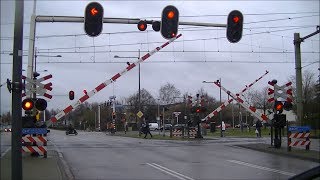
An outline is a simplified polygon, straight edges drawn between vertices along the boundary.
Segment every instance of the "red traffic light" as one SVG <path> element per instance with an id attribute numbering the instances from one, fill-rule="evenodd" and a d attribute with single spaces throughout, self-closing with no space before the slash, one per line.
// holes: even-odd
<path id="1" fill-rule="evenodd" d="M 174 37 L 178 34 L 179 18 L 179 12 L 177 8 L 171 5 L 167 6 L 163 9 L 161 17 L 160 30 L 162 36 L 166 39 L 170 39 Z"/>
<path id="2" fill-rule="evenodd" d="M 167 12 L 167 18 L 169 19 L 173 19 L 175 15 L 175 12 L 174 11 L 171 11 Z"/>
<path id="3" fill-rule="evenodd" d="M 102 5 L 96 2 L 92 2 L 88 4 L 85 9 L 84 22 L 84 29 L 87 35 L 91 37 L 95 37 L 99 35 L 102 31 L 103 27 L 103 21 L 104 11 Z"/>
<path id="4" fill-rule="evenodd" d="M 92 16 L 95 16 L 99 11 L 94 7 L 92 8 L 91 8 L 90 12 Z"/>
<path id="5" fill-rule="evenodd" d="M 238 23 L 240 19 L 238 16 L 234 16 L 233 19 L 233 21 L 234 23 Z"/>
<path id="6" fill-rule="evenodd" d="M 279 112 L 279 114 L 283 112 L 284 105 L 283 104 L 281 101 L 275 101 L 274 108 L 276 111 L 277 112 Z"/>
<path id="7" fill-rule="evenodd" d="M 196 108 L 196 113 L 200 113 L 201 111 L 201 109 L 199 107 L 197 110 Z"/>
<path id="8" fill-rule="evenodd" d="M 24 99 L 22 102 L 22 108 L 26 111 L 32 110 L 34 106 L 34 103 L 32 99 L 26 98 L 28 99 Z"/>
<path id="9" fill-rule="evenodd" d="M 229 12 L 229 14 L 227 20 L 227 27 L 226 36 L 229 42 L 234 43 L 235 43 L 239 42 L 242 37 L 243 25 L 243 15 L 240 11 L 236 10 Z"/>
<path id="10" fill-rule="evenodd" d="M 138 25 L 137 25 L 139 30 L 141 31 L 145 31 L 147 29 L 147 25 L 146 21 L 139 21 Z"/>

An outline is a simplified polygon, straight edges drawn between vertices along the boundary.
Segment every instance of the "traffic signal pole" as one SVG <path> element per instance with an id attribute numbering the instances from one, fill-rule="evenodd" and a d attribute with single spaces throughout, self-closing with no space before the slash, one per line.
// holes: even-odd
<path id="1" fill-rule="evenodd" d="M 22 135 L 21 130 L 22 132 L 22 116 L 21 118 L 22 110 L 21 111 L 22 103 L 22 85 L 21 81 L 22 71 L 23 42 L 23 28 L 24 6 L 24 1 L 15 0 L 15 17 L 14 32 L 13 55 L 13 63 L 12 86 L 12 134 L 11 143 L 12 147 L 11 170 L 11 179 L 14 180 L 22 179 L 22 156 L 21 151 L 22 145 L 21 141 Z"/>

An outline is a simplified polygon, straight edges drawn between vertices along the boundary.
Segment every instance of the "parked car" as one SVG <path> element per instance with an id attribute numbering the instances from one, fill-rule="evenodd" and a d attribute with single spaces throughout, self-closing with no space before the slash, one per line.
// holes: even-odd
<path id="1" fill-rule="evenodd" d="M 155 131 L 158 130 L 158 123 L 149 123 L 149 127 L 151 131 Z"/>
<path id="2" fill-rule="evenodd" d="M 173 127 L 172 126 L 171 124 L 166 124 L 164 125 L 165 129 L 165 130 L 169 130 Z M 162 132 L 163 128 L 163 127 L 161 127 L 160 129 Z"/>
<path id="3" fill-rule="evenodd" d="M 227 128 L 231 128 L 232 127 L 231 124 L 225 123 L 226 127 Z M 221 124 L 220 124 L 216 126 L 216 128 L 220 128 L 221 126 Z"/>
<path id="4" fill-rule="evenodd" d="M 242 124 L 243 128 L 246 128 L 250 125 L 248 124 L 244 123 Z M 240 128 L 241 126 L 242 125 L 239 124 L 235 125 L 235 128 Z"/>

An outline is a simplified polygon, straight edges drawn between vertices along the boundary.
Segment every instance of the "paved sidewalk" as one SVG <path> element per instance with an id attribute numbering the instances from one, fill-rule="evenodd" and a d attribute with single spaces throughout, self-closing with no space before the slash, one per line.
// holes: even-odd
<path id="1" fill-rule="evenodd" d="M 31 157 L 29 153 L 22 153 L 22 170 L 23 180 L 66 180 L 73 179 L 72 174 L 66 172 L 65 170 L 68 169 L 65 165 L 65 163 L 63 159 L 59 157 L 59 154 L 55 151 L 49 149 L 47 158 L 43 158 L 43 156 L 35 157 Z M 0 180 L 11 180 L 11 149 L 1 159 L 1 173 Z"/>

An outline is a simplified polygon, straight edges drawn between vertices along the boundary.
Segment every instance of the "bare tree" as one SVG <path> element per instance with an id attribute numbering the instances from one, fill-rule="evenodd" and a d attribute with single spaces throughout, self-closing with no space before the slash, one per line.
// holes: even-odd
<path id="1" fill-rule="evenodd" d="M 168 83 L 166 84 L 165 85 L 160 87 L 159 94 L 160 99 L 162 102 L 163 103 L 170 104 L 175 102 L 176 100 L 175 96 L 176 97 L 179 97 L 181 95 L 180 90 L 175 87 L 174 84 Z"/>
<path id="2" fill-rule="evenodd" d="M 141 99 L 140 97 L 141 109 L 143 112 L 144 116 L 150 118 L 154 118 L 155 114 L 154 112 L 156 109 L 156 101 L 154 97 L 145 89 L 141 89 L 140 93 Z M 129 109 L 130 113 L 136 114 L 139 110 L 139 94 L 138 92 L 126 98 L 126 102 L 129 106 Z"/>

